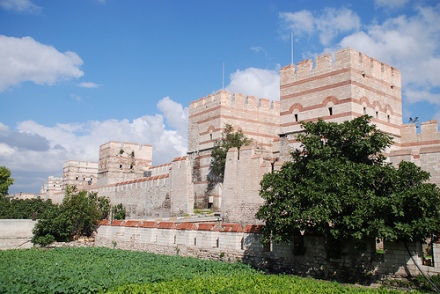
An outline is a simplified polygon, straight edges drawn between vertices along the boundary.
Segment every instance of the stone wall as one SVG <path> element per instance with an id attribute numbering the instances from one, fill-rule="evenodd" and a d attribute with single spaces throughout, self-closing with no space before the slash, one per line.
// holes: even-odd
<path id="1" fill-rule="evenodd" d="M 242 226 L 238 224 L 218 223 L 180 223 L 145 221 L 103 221 L 96 236 L 95 245 L 121 249 L 146 251 L 159 254 L 177 255 L 234 262 L 240 260 L 262 269 L 274 272 L 286 272 L 319 277 L 332 277 L 336 273 L 346 278 L 350 276 L 363 275 L 367 273 L 373 274 L 378 276 L 389 275 L 396 277 L 405 277 L 409 275 L 419 275 L 418 269 L 401 243 L 384 243 L 385 254 L 379 258 L 376 254 L 376 247 L 374 241 L 358 242 L 346 244 L 339 258 L 327 258 L 325 247 L 327 246 L 322 238 L 317 236 L 297 236 L 291 244 L 272 244 L 263 248 L 260 242 L 259 226 L 253 225 Z M 434 266 L 422 266 L 421 243 L 409 243 L 408 247 L 415 261 L 425 273 L 431 275 L 440 273 L 440 244 L 434 244 L 434 254 L 435 262 Z"/>
<path id="2" fill-rule="evenodd" d="M 26 248 L 30 248 L 34 245 L 30 241 L 33 235 L 32 231 L 37 221 L 35 221 L 24 219 L 0 219 L 0 249 L 4 250 L 5 249 Z"/>
<path id="3" fill-rule="evenodd" d="M 255 217 L 257 210 L 265 201 L 259 196 L 260 183 L 264 174 L 272 172 L 272 159 L 271 154 L 265 154 L 251 146 L 244 146 L 238 152 L 237 148 L 230 149 L 227 155 L 221 208 L 222 218 L 227 222 L 246 224 L 256 224 L 261 223 Z"/>
<path id="4" fill-rule="evenodd" d="M 436 120 L 424 122 L 419 125 L 413 124 L 405 124 L 401 126 L 402 137 L 400 149 L 390 152 L 390 161 L 397 166 L 402 160 L 412 162 L 431 174 L 430 182 L 434 183 L 440 187 L 440 133 L 438 130 L 438 123 Z"/>

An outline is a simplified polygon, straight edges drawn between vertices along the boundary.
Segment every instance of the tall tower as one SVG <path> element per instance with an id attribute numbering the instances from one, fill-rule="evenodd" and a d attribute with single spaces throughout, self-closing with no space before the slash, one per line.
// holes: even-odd
<path id="1" fill-rule="evenodd" d="M 252 96 L 245 96 L 241 94 L 231 94 L 226 91 L 220 91 L 216 93 L 192 102 L 189 108 L 189 124 L 188 147 L 188 155 L 191 161 L 192 175 L 192 180 L 194 184 L 194 198 L 197 205 L 202 206 L 204 201 L 209 207 L 220 207 L 221 203 L 220 200 L 222 191 L 218 189 L 207 194 L 207 176 L 209 172 L 211 157 L 211 153 L 215 141 L 221 138 L 223 130 L 227 124 L 232 125 L 235 130 L 241 130 L 245 136 L 253 139 L 253 143 L 260 150 L 271 150 L 274 140 L 278 139 L 279 127 L 279 109 L 280 105 L 278 101 L 272 101 L 263 98 L 257 99 Z"/>
<path id="2" fill-rule="evenodd" d="M 319 118 L 328 121 L 341 122 L 355 118 L 365 114 L 372 116 L 372 123 L 376 124 L 379 129 L 393 137 L 397 147 L 400 143 L 400 127 L 402 123 L 402 106 L 400 73 L 397 69 L 365 55 L 350 48 L 346 48 L 336 52 L 334 60 L 331 54 L 327 54 L 317 57 L 314 65 L 311 59 L 299 62 L 296 66 L 290 65 L 283 68 L 280 73 L 280 130 L 280 147 L 282 159 L 288 160 L 291 149 L 300 146 L 294 137 L 301 131 L 301 122 L 315 121 Z"/>
<path id="3" fill-rule="evenodd" d="M 142 145 L 131 143 L 111 141 L 100 146 L 98 172 L 98 186 L 116 183 L 131 180 L 142 177 L 144 172 L 151 166 L 152 158 L 152 146 L 144 144 Z"/>

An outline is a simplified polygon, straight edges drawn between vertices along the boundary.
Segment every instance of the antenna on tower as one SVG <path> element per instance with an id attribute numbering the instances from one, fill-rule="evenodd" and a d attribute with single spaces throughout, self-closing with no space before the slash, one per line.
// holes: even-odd
<path id="1" fill-rule="evenodd" d="M 222 88 L 224 91 L 224 61 L 222 64 Z"/>
<path id="2" fill-rule="evenodd" d="M 294 62 L 294 34 L 295 33 L 291 32 L 291 63 L 293 66 Z"/>

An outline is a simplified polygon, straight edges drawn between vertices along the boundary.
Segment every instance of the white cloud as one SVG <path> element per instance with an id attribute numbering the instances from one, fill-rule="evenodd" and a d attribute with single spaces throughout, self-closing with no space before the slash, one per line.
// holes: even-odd
<path id="1" fill-rule="evenodd" d="M 435 104 L 440 105 L 440 94 L 438 93 L 432 93 L 422 88 L 418 88 L 414 89 L 411 87 L 409 87 L 403 91 L 405 96 L 406 97 L 408 102 L 413 103 L 415 103 L 421 101 L 427 101 L 431 103 L 431 104 Z"/>
<path id="2" fill-rule="evenodd" d="M 180 104 L 172 100 L 168 97 L 165 97 L 157 103 L 158 109 L 163 113 L 168 124 L 175 129 L 181 134 L 187 134 L 188 124 L 188 107 L 184 107 Z"/>
<path id="3" fill-rule="evenodd" d="M 82 101 L 81 100 L 81 96 L 80 96 L 76 94 L 73 94 L 73 92 L 70 96 L 71 98 L 78 102 Z"/>
<path id="4" fill-rule="evenodd" d="M 158 102 L 158 108 L 162 114 L 158 114 L 150 116 L 146 115 L 132 120 L 118 120 L 92 121 L 82 124 L 58 124 L 52 127 L 45 126 L 33 121 L 24 121 L 18 124 L 16 131 L 11 131 L 4 124 L 0 123 L 0 162 L 4 165 L 9 167 L 16 177 L 20 178 L 20 183 L 15 183 L 25 192 L 38 192 L 43 181 L 36 186 L 27 186 L 23 183 L 32 183 L 37 174 L 47 176 L 51 175 L 60 176 L 62 172 L 62 166 L 65 161 L 72 160 L 98 161 L 100 145 L 109 141 L 122 141 L 143 144 L 151 144 L 153 148 L 153 164 L 157 165 L 171 161 L 175 157 L 185 155 L 187 150 L 188 109 L 166 96 Z M 170 127 L 166 127 L 165 120 Z"/>
<path id="5" fill-rule="evenodd" d="M 326 46 L 332 42 L 338 35 L 354 31 L 359 29 L 361 24 L 359 16 L 351 10 L 344 8 L 340 9 L 326 8 L 319 13 L 314 14 L 310 11 L 305 10 L 297 12 L 284 12 L 279 14 L 280 19 L 284 22 L 283 26 L 286 31 L 294 32 L 295 37 L 300 37 L 303 35 L 311 35 L 318 33 L 321 44 Z"/>
<path id="6" fill-rule="evenodd" d="M 83 62 L 77 54 L 69 51 L 62 53 L 56 50 L 54 47 L 39 43 L 30 37 L 17 38 L 0 35 L 0 69 L 0 92 L 11 86 L 17 85 L 26 81 L 30 81 L 40 85 L 46 84 L 51 85 L 60 80 L 65 80 L 82 77 L 83 73 L 79 68 Z"/>
<path id="7" fill-rule="evenodd" d="M 437 94 L 432 94 L 435 89 L 440 87 L 440 27 L 437 22 L 440 16 L 440 5 L 432 7 L 417 7 L 413 16 L 409 17 L 405 15 L 401 15 L 397 17 L 388 19 L 382 23 L 367 26 L 366 30 L 362 32 L 357 32 L 342 39 L 340 43 L 334 48 L 327 48 L 326 51 L 333 50 L 343 47 L 351 47 L 363 52 L 396 67 L 401 71 L 402 75 L 403 88 L 408 90 L 404 91 L 409 102 L 413 102 L 425 100 L 431 103 L 440 104 L 439 97 Z"/>
<path id="8" fill-rule="evenodd" d="M 409 0 L 375 0 L 375 5 L 378 7 L 390 8 L 393 9 L 402 7 L 406 5 L 408 1 Z"/>
<path id="9" fill-rule="evenodd" d="M 28 0 L 0 0 L 0 8 L 5 9 L 3 10 L 15 11 L 21 13 L 28 12 L 32 13 L 34 12 L 38 12 L 41 8 L 34 4 L 32 1 Z"/>
<path id="10" fill-rule="evenodd" d="M 412 8 L 411 14 L 403 14 L 388 18 L 381 22 L 376 18 L 371 24 L 361 25 L 359 16 L 354 12 L 345 8 L 337 10 L 332 8 L 326 8 L 319 12 L 314 12 L 305 10 L 291 13 L 282 13 L 278 16 L 283 22 L 283 30 L 288 31 L 294 31 L 296 39 L 305 36 L 309 38 L 318 37 L 324 52 L 334 52 L 340 48 L 351 47 L 395 67 L 401 71 L 404 96 L 409 102 L 427 101 L 433 104 L 440 104 L 440 97 L 437 93 L 440 88 L 440 27 L 437 22 L 440 17 L 440 3 L 433 7 L 417 5 Z M 407 2 L 402 0 L 382 1 L 376 0 L 376 6 L 391 8 L 403 7 Z M 316 56 L 317 52 L 311 51 L 306 53 L 307 58 Z"/>
<path id="11" fill-rule="evenodd" d="M 98 88 L 99 86 L 98 84 L 91 82 L 83 82 L 79 84 L 80 87 L 87 88 Z"/>
<path id="12" fill-rule="evenodd" d="M 231 82 L 225 89 L 233 93 L 241 93 L 245 95 L 250 95 L 254 96 L 258 98 L 267 98 L 273 100 L 279 100 L 280 95 L 279 82 L 279 72 L 275 70 L 270 70 L 255 68 L 250 67 L 244 70 L 238 70 L 230 75 Z"/>

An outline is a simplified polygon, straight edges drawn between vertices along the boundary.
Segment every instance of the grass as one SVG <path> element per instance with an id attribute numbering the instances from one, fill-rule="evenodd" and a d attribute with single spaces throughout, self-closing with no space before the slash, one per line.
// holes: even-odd
<path id="1" fill-rule="evenodd" d="M 369 289 L 331 282 L 285 275 L 266 275 L 242 263 L 229 263 L 177 256 L 169 256 L 157 255 L 151 253 L 92 247 L 86 248 L 26 249 L 0 251 L 0 293 L 402 293 L 397 291 L 383 288 L 375 289 Z"/>

